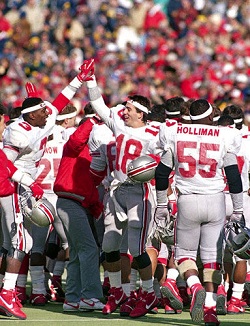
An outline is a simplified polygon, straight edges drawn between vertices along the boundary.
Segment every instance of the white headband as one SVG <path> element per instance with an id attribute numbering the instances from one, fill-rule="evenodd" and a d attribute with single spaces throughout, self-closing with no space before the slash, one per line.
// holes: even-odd
<path id="1" fill-rule="evenodd" d="M 147 114 L 149 113 L 149 112 L 148 108 L 141 104 L 137 102 L 132 100 L 128 100 L 127 103 L 129 103 L 133 105 L 140 110 Z"/>
<path id="2" fill-rule="evenodd" d="M 45 103 L 43 102 L 34 106 L 28 107 L 22 110 L 21 113 L 23 114 L 35 111 L 42 108 L 46 107 Z"/>
<path id="3" fill-rule="evenodd" d="M 183 115 L 180 117 L 184 120 L 186 120 L 190 121 L 191 119 L 192 118 L 188 115 Z"/>
<path id="4" fill-rule="evenodd" d="M 96 114 L 94 113 L 92 114 L 90 114 L 84 115 L 84 118 L 90 118 L 96 116 Z"/>
<path id="5" fill-rule="evenodd" d="M 214 118 L 213 116 L 213 121 L 218 121 L 220 117 L 221 116 L 215 116 Z"/>
<path id="6" fill-rule="evenodd" d="M 67 118 L 72 118 L 76 116 L 77 112 L 76 111 L 71 113 L 65 114 L 57 115 L 56 120 L 59 121 L 65 120 Z"/>
<path id="7" fill-rule="evenodd" d="M 199 120 L 209 116 L 213 111 L 213 109 L 211 105 L 209 103 L 209 107 L 208 110 L 203 113 L 199 115 L 196 115 L 194 116 L 190 114 L 191 120 Z"/>
<path id="8" fill-rule="evenodd" d="M 176 115 L 180 114 L 180 111 L 177 111 L 173 112 L 165 110 L 165 113 L 169 115 Z"/>
<path id="9" fill-rule="evenodd" d="M 237 124 L 242 122 L 244 120 L 241 118 L 237 119 L 234 119 L 234 123 Z"/>

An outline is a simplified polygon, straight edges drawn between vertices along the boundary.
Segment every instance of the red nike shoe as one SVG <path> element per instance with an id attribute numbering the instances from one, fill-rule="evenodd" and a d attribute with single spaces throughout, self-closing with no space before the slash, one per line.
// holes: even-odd
<path id="1" fill-rule="evenodd" d="M 243 313 L 245 312 L 245 308 L 242 305 L 241 300 L 232 296 L 229 302 L 228 301 L 227 312 L 229 314 L 238 314 Z"/>
<path id="2" fill-rule="evenodd" d="M 217 295 L 216 308 L 217 315 L 226 315 L 227 311 L 227 294 L 225 290 L 224 285 L 220 284 L 218 287 L 217 291 Z"/>
<path id="3" fill-rule="evenodd" d="M 170 302 L 171 307 L 175 310 L 182 310 L 183 308 L 183 302 L 178 290 L 176 283 L 176 281 L 172 279 L 166 279 L 166 280 L 162 286 L 161 291 L 161 292 L 163 296 L 168 298 Z"/>
<path id="4" fill-rule="evenodd" d="M 31 293 L 30 298 L 29 300 L 32 305 L 35 306 L 44 306 L 47 302 L 47 300 L 46 295 L 42 294 L 37 294 Z"/>
<path id="5" fill-rule="evenodd" d="M 132 291 L 130 292 L 130 296 L 120 307 L 120 316 L 124 317 L 125 316 L 129 316 L 131 312 L 134 308 L 136 304 L 139 299 L 138 300 L 138 295 L 136 291 Z"/>
<path id="6" fill-rule="evenodd" d="M 183 302 L 183 306 L 187 307 L 188 306 L 189 306 L 191 301 L 190 294 L 189 296 L 187 289 L 188 291 L 187 287 L 183 286 L 179 286 L 181 287 L 178 287 L 178 291 L 181 298 Z"/>
<path id="7" fill-rule="evenodd" d="M 182 310 L 177 310 L 173 309 L 173 306 L 172 308 L 170 302 L 168 298 L 162 298 L 161 301 L 161 305 L 164 309 L 165 310 L 165 314 L 178 314 L 182 313 Z"/>
<path id="8" fill-rule="evenodd" d="M 204 315 L 203 311 L 204 301 L 205 303 L 206 292 L 205 290 L 200 283 L 196 283 L 191 287 L 192 301 L 191 299 L 190 314 L 193 322 L 200 323 L 203 319 L 203 315 Z"/>
<path id="9" fill-rule="evenodd" d="M 154 292 L 149 293 L 147 292 L 143 292 L 142 295 L 141 299 L 136 303 L 135 307 L 131 312 L 129 316 L 133 318 L 135 318 L 143 316 L 158 306 L 159 301 Z"/>
<path id="10" fill-rule="evenodd" d="M 205 326 L 218 326 L 220 323 L 217 317 L 216 311 L 216 307 L 204 307 L 204 320 Z"/>
<path id="11" fill-rule="evenodd" d="M 114 312 L 117 308 L 119 306 L 127 300 L 127 296 L 126 295 L 123 291 L 122 287 L 118 288 L 114 288 L 114 287 L 110 289 L 110 295 L 109 295 L 107 303 L 105 305 L 102 310 L 102 313 L 106 315 L 106 314 L 110 314 Z"/>
<path id="12" fill-rule="evenodd" d="M 23 304 L 27 303 L 27 302 L 29 298 L 26 292 L 26 287 L 16 286 L 16 290 L 15 288 L 16 294 L 21 303 Z"/>
<path id="13" fill-rule="evenodd" d="M 19 319 L 25 320 L 27 317 L 25 313 L 21 310 L 22 306 L 19 300 L 16 295 L 15 290 L 8 290 L 2 289 L 0 295 L 0 309 L 5 312 L 8 316 L 13 316 Z"/>

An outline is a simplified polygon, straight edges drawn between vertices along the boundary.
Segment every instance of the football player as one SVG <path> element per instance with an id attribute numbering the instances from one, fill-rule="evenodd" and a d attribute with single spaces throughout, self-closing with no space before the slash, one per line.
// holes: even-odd
<path id="1" fill-rule="evenodd" d="M 4 147 L 3 149 L 9 160 L 11 160 L 19 170 L 35 180 L 38 164 L 44 152 L 47 139 L 55 123 L 57 115 L 73 97 L 82 84 L 81 71 L 62 91 L 52 103 L 45 102 L 40 98 L 36 97 L 29 97 L 24 100 L 22 104 L 22 116 L 8 126 L 5 131 L 4 142 Z M 25 220 L 21 211 L 20 202 L 22 194 L 27 190 L 17 182 L 15 192 L 13 195 L 1 199 L 2 207 L 4 211 L 4 218 L 6 226 L 6 230 L 4 230 L 4 235 L 9 238 L 12 247 L 8 248 L 8 255 L 3 287 L 0 294 L 0 308 L 5 311 L 8 315 L 23 319 L 27 318 L 26 314 L 22 311 L 20 302 L 16 299 L 15 290 L 16 281 L 21 264 L 24 257 L 32 248 L 32 237 L 29 223 Z"/>
<path id="2" fill-rule="evenodd" d="M 230 220 L 241 220 L 243 211 L 242 183 L 237 163 L 237 154 L 241 145 L 241 137 L 237 129 L 231 128 L 221 128 L 213 125 L 214 108 L 205 100 L 195 100 L 190 107 L 190 113 L 192 124 L 179 124 L 169 119 L 160 129 L 160 141 L 164 152 L 155 174 L 157 194 L 157 207 L 154 218 L 162 219 L 162 207 L 167 204 L 166 191 L 169 181 L 169 176 L 174 166 L 176 186 L 178 190 L 178 206 L 175 249 L 175 259 L 181 276 L 186 280 L 192 295 L 190 310 L 191 317 L 194 322 L 200 322 L 204 319 L 205 324 L 219 325 L 216 313 L 216 306 L 217 288 L 221 281 L 221 272 L 223 241 L 222 232 L 224 225 L 224 217 L 226 213 L 224 189 L 225 185 L 224 181 L 223 170 L 225 171 L 229 185 L 229 190 L 232 198 L 234 213 L 230 216 Z M 203 266 L 203 278 L 205 289 L 201 284 L 196 263 L 198 248 Z"/>
<path id="3" fill-rule="evenodd" d="M 62 287 L 61 277 L 64 271 L 65 259 L 68 259 L 68 242 L 61 221 L 56 214 L 53 224 L 53 230 L 47 235 L 45 228 L 33 227 L 33 232 L 36 232 L 37 236 L 33 244 L 32 253 L 36 253 L 40 254 L 41 259 L 40 263 L 45 263 L 44 251 L 47 256 L 47 266 L 52 274 L 51 282 L 50 286 L 46 280 L 48 288 L 46 293 L 44 278 L 44 272 L 40 267 L 40 276 L 37 280 L 36 286 L 32 284 L 33 292 L 37 295 L 31 298 L 33 305 L 40 305 L 46 303 L 46 298 L 56 301 L 64 302 L 64 293 Z M 48 140 L 43 157 L 39 163 L 38 172 L 36 178 L 39 183 L 44 190 L 46 198 L 56 207 L 57 197 L 53 191 L 54 182 L 55 180 L 62 155 L 64 145 L 70 136 L 76 129 L 74 126 L 77 113 L 76 108 L 70 103 L 56 116 L 56 123 Z M 31 264 L 35 266 L 31 257 Z M 46 251 L 44 250 L 46 242 L 47 239 Z M 48 272 L 45 276 L 49 276 Z"/>
<path id="4" fill-rule="evenodd" d="M 108 215 L 109 205 L 107 205 L 109 200 L 110 192 L 110 187 L 114 177 L 113 171 L 115 170 L 116 150 L 115 142 L 115 138 L 112 131 L 104 124 L 94 126 L 91 132 L 89 142 L 89 146 L 92 158 L 90 169 L 96 184 L 100 186 L 100 182 L 102 179 L 102 184 L 105 190 L 104 198 L 103 199 L 104 205 L 105 215 Z M 122 264 L 121 273 L 122 287 L 126 295 L 129 296 L 131 292 L 131 285 L 130 281 L 131 267 L 132 256 L 130 254 L 128 250 L 128 237 L 124 235 L 120 251 L 121 255 L 121 266 Z M 103 287 L 107 285 L 107 279 L 110 288 L 108 273 L 106 269 L 107 262 L 104 258 L 103 264 L 106 274 L 106 280 L 104 277 L 104 282 Z M 120 313 L 123 317 L 128 312 L 121 305 L 120 309 Z M 101 239 L 100 244 L 102 244 L 104 229 L 103 227 L 103 231 Z M 101 220 L 104 224 L 107 221 L 102 219 L 97 222 L 100 223 Z M 103 180 L 103 174 L 105 171 L 105 177 Z"/>
<path id="5" fill-rule="evenodd" d="M 250 199 L 248 191 L 249 191 L 249 168 L 250 156 L 249 152 L 250 140 L 250 133 L 248 129 L 243 127 L 244 114 L 240 106 L 234 105 L 230 105 L 224 108 L 222 113 L 222 117 L 229 116 L 232 118 L 235 126 L 240 132 L 242 137 L 242 141 L 240 149 L 237 155 L 237 159 L 242 181 L 243 189 L 243 206 L 245 223 L 248 228 L 250 227 Z M 234 256 L 236 263 L 233 270 L 233 274 L 232 281 L 233 279 L 232 295 L 227 305 L 227 313 L 231 314 L 235 314 L 244 312 L 245 310 L 242 303 L 242 297 L 244 289 L 245 282 L 247 269 L 247 261 L 238 257 L 235 254 Z M 233 211 L 232 203 L 228 195 L 226 196 L 227 214 L 227 218 L 229 218 Z M 228 188 L 227 191 L 228 194 Z"/>
<path id="6" fill-rule="evenodd" d="M 108 266 L 111 289 L 111 294 L 103 310 L 103 314 L 109 314 L 115 311 L 127 298 L 121 286 L 121 267 L 120 250 L 122 241 L 126 228 L 128 233 L 128 241 L 129 251 L 136 261 L 142 283 L 142 298 L 137 303 L 128 316 L 134 318 L 142 316 L 149 312 L 159 303 L 153 289 L 152 267 L 150 258 L 146 251 L 146 243 L 149 227 L 152 220 L 154 209 L 154 197 L 150 183 L 135 183 L 128 180 L 127 173 L 127 167 L 130 162 L 136 158 L 146 154 L 158 154 L 158 148 L 157 141 L 158 129 L 150 126 L 147 122 L 147 116 L 150 110 L 150 101 L 143 96 L 139 95 L 130 96 L 125 105 L 119 105 L 111 109 L 107 107 L 99 91 L 94 74 L 94 60 L 85 60 L 86 79 L 88 91 L 91 104 L 97 113 L 108 127 L 113 131 L 116 141 L 116 167 L 114 173 L 114 179 L 111 185 L 108 214 L 105 218 L 105 230 L 103 242 L 103 248 Z"/>

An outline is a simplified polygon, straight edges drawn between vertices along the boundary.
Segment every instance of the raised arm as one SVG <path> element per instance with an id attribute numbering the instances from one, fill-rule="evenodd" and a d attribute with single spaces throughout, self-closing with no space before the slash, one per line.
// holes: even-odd
<path id="1" fill-rule="evenodd" d="M 82 77 L 84 81 L 86 81 L 89 97 L 92 106 L 95 111 L 109 128 L 110 126 L 111 128 L 112 120 L 110 117 L 110 110 L 105 103 L 101 94 L 98 87 L 94 73 L 94 59 L 89 59 L 91 60 L 85 60 L 80 69 L 81 69 Z"/>

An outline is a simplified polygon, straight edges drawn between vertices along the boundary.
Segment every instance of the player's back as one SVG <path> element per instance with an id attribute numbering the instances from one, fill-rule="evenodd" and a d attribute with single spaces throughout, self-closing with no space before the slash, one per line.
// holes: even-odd
<path id="1" fill-rule="evenodd" d="M 181 194 L 188 194 L 192 193 L 203 194 L 210 194 L 219 192 L 223 190 L 225 186 L 222 169 L 224 165 L 224 157 L 227 152 L 237 154 L 240 148 L 241 142 L 241 137 L 239 131 L 234 128 L 228 127 L 222 127 L 199 124 L 194 124 L 188 125 L 175 122 L 171 122 L 167 121 L 161 128 L 160 135 L 160 141 L 165 150 L 169 149 L 173 152 L 176 178 L 176 185 Z"/>
<path id="2" fill-rule="evenodd" d="M 58 128 L 58 126 L 54 126 L 53 133 L 47 142 L 43 157 L 42 158 L 39 163 L 36 179 L 39 183 L 43 189 L 46 194 L 54 194 L 53 189 L 54 184 L 58 171 L 59 164 L 62 157 L 63 150 L 64 144 L 67 142 L 62 138 L 61 128 Z"/>

